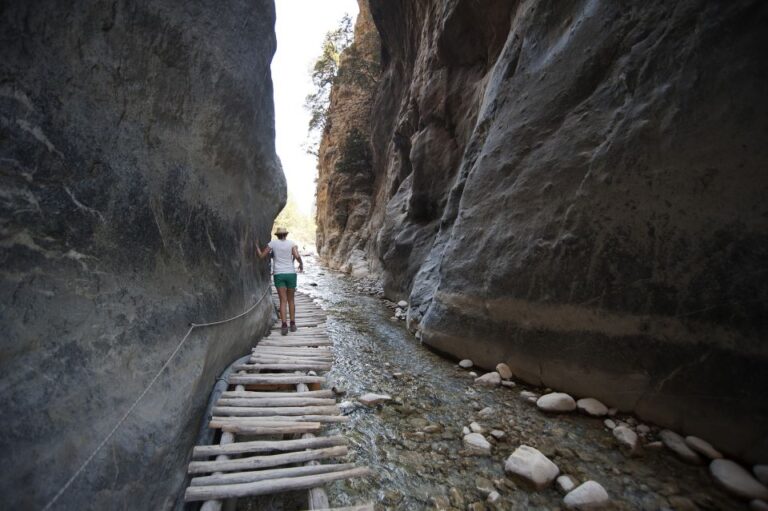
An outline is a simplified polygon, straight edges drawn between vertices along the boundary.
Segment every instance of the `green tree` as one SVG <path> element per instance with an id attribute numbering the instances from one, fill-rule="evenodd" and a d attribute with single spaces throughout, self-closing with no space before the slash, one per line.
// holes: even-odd
<path id="1" fill-rule="evenodd" d="M 351 17 L 346 13 L 340 21 L 337 29 L 326 33 L 323 43 L 321 53 L 315 62 L 312 71 L 312 81 L 314 88 L 314 92 L 305 98 L 305 107 L 310 111 L 309 132 L 310 136 L 318 137 L 325 127 L 327 119 L 327 113 L 330 102 L 331 89 L 338 75 L 341 55 L 343 51 L 349 47 L 353 39 L 353 29 Z M 316 144 L 311 143 L 308 152 L 316 152 Z"/>
<path id="2" fill-rule="evenodd" d="M 301 212 L 294 198 L 289 194 L 286 205 L 276 218 L 273 226 L 272 233 L 278 227 L 285 227 L 290 233 L 289 237 L 295 241 L 301 246 L 311 245 L 314 246 L 316 237 L 316 227 L 313 215 L 308 215 Z"/>

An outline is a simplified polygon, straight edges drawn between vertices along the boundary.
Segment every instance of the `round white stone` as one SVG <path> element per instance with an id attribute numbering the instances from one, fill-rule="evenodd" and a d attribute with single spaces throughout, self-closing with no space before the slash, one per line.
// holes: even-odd
<path id="1" fill-rule="evenodd" d="M 691 436 L 687 436 L 685 439 L 685 443 L 693 450 L 700 454 L 705 456 L 710 459 L 718 459 L 723 457 L 721 453 L 715 449 L 712 445 L 699 437 Z"/>
<path id="2" fill-rule="evenodd" d="M 570 491 L 576 487 L 574 480 L 568 475 L 562 475 L 556 478 L 556 483 L 562 492 L 566 493 Z"/>
<path id="3" fill-rule="evenodd" d="M 605 419 L 604 422 L 604 424 L 607 428 L 612 430 L 617 427 L 616 422 L 611 419 Z"/>
<path id="4" fill-rule="evenodd" d="M 619 426 L 611 430 L 614 436 L 622 447 L 627 448 L 632 453 L 636 452 L 638 445 L 638 435 L 631 429 L 625 426 Z"/>
<path id="5" fill-rule="evenodd" d="M 491 372 L 483 375 L 475 379 L 475 384 L 486 386 L 499 386 L 501 382 L 501 377 L 498 372 Z"/>
<path id="6" fill-rule="evenodd" d="M 688 446 L 680 435 L 670 430 L 664 430 L 660 432 L 659 436 L 664 445 L 675 453 L 683 460 L 689 463 L 698 464 L 702 462 L 701 457 L 688 447 Z"/>
<path id="7" fill-rule="evenodd" d="M 565 393 L 553 392 L 542 396 L 537 400 L 536 404 L 539 409 L 549 412 L 569 412 L 576 409 L 576 404 L 573 398 L 569 395 Z"/>
<path id="8" fill-rule="evenodd" d="M 367 406 L 373 406 L 392 400 L 391 396 L 384 394 L 367 393 L 362 395 L 358 398 L 359 402 Z"/>
<path id="9" fill-rule="evenodd" d="M 755 499 L 768 500 L 768 488 L 755 478 L 745 469 L 733 461 L 725 459 L 715 459 L 710 463 L 709 468 L 710 472 L 717 483 L 721 485 L 724 489 L 737 496 L 747 499 Z"/>
<path id="10" fill-rule="evenodd" d="M 404 300 L 402 300 L 397 303 L 398 307 L 402 308 L 406 308 L 408 305 L 408 303 Z"/>
<path id="11" fill-rule="evenodd" d="M 471 433 L 463 436 L 463 444 L 468 450 L 476 454 L 485 455 L 491 455 L 491 445 L 480 433 Z"/>
<path id="12" fill-rule="evenodd" d="M 556 478 L 559 473 L 559 468 L 550 460 L 538 450 L 529 446 L 521 445 L 509 456 L 505 462 L 505 471 L 510 474 L 530 484 L 539 490 L 544 488 L 550 484 Z"/>
<path id="13" fill-rule="evenodd" d="M 606 415 L 609 409 L 602 403 L 596 399 L 592 398 L 582 398 L 577 401 L 576 404 L 578 410 L 589 415 L 598 417 Z"/>
<path id="14" fill-rule="evenodd" d="M 473 364 L 472 360 L 468 359 L 464 359 L 460 361 L 458 365 L 462 368 L 467 369 L 472 367 L 474 365 Z"/>
<path id="15" fill-rule="evenodd" d="M 500 374 L 501 378 L 505 380 L 511 379 L 513 375 L 511 370 L 507 364 L 503 363 L 499 363 L 496 367 L 496 371 Z"/>
<path id="16" fill-rule="evenodd" d="M 599 483 L 590 480 L 582 484 L 567 494 L 563 500 L 566 508 L 583 510 L 600 509 L 605 507 L 610 503 L 610 499 L 605 489 Z"/>

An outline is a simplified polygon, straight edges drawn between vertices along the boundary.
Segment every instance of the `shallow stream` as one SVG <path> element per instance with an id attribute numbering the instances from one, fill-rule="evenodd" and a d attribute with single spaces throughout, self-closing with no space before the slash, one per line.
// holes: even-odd
<path id="1" fill-rule="evenodd" d="M 705 466 L 689 466 L 664 450 L 645 450 L 640 458 L 626 456 L 601 420 L 576 414 L 546 415 L 520 397 L 520 391 L 528 389 L 540 393 L 542 389 L 518 387 L 490 389 L 474 386 L 468 371 L 429 350 L 407 332 L 403 322 L 391 319 L 393 311 L 379 298 L 360 293 L 350 278 L 309 264 L 308 273 L 300 277 L 299 290 L 313 297 L 329 314 L 328 331 L 333 340 L 336 359 L 328 378 L 346 390 L 344 411 L 352 420 L 336 429 L 350 439 L 350 461 L 373 468 L 375 477 L 326 485 L 332 507 L 374 501 L 377 509 L 445 509 L 449 502 L 457 509 L 538 510 L 561 510 L 563 494 L 555 484 L 540 492 L 529 491 L 504 476 L 504 461 L 521 443 L 538 448 L 578 483 L 592 479 L 603 485 L 613 500 L 615 509 L 630 510 L 747 509 L 745 504 L 735 500 L 714 486 Z M 503 430 L 507 437 L 495 444 L 491 456 L 472 456 L 462 446 L 462 428 L 474 421 L 487 429 Z M 368 408 L 355 404 L 355 397 L 367 392 L 388 393 L 396 400 L 376 408 Z M 483 503 L 491 484 L 502 497 L 494 506 Z M 487 418 L 481 418 L 477 411 L 489 407 L 493 410 Z M 273 500 L 268 507 L 295 509 Z M 265 509 L 261 506 L 237 506 L 241 509 Z M 614 420 L 635 420 L 619 414 Z"/>

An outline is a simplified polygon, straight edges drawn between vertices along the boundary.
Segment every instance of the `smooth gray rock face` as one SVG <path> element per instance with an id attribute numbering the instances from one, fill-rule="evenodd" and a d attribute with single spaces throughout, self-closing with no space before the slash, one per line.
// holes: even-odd
<path id="1" fill-rule="evenodd" d="M 4 2 L 0 15 L 0 220 L 0 400 L 3 404 L 0 476 L 0 494 L 7 509 L 41 509 L 89 456 L 155 376 L 188 330 L 188 323 L 225 319 L 248 309 L 268 288 L 266 266 L 254 263 L 252 243 L 257 235 L 266 243 L 273 218 L 285 200 L 285 182 L 274 149 L 274 119 L 269 65 L 275 48 L 272 1 L 182 2 L 163 0 L 139 3 L 40 0 Z M 131 415 L 62 496 L 52 509 L 168 509 L 180 493 L 189 456 L 214 379 L 263 333 L 272 311 L 268 295 L 250 315 L 225 325 L 195 330 Z"/>
<path id="2" fill-rule="evenodd" d="M 767 457 L 768 401 L 763 398 L 768 382 L 768 275 L 763 268 L 768 256 L 768 144 L 768 97 L 764 92 L 768 35 L 762 24 L 768 5 L 758 0 L 723 2 L 654 0 L 630 7 L 608 0 L 572 3 L 489 0 L 479 10 L 471 0 L 371 0 L 371 13 L 382 40 L 383 70 L 370 116 L 371 172 L 350 194 L 361 207 L 352 211 L 337 265 L 365 257 L 371 270 L 381 271 L 387 296 L 408 299 L 408 328 L 422 330 L 422 341 L 442 352 L 469 358 L 486 370 L 505 359 L 517 379 L 591 397 L 660 425 L 690 432 L 754 463 Z"/>

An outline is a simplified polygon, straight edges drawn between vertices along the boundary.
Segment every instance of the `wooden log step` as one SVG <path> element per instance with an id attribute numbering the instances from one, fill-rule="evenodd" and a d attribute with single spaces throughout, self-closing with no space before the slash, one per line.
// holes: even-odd
<path id="1" fill-rule="evenodd" d="M 312 363 L 291 363 L 285 362 L 283 363 L 262 363 L 244 364 L 235 366 L 235 370 L 244 371 L 279 370 L 289 371 L 298 370 L 304 370 L 327 371 L 331 369 L 331 363 L 325 363 L 316 362 Z"/>
<path id="2" fill-rule="evenodd" d="M 305 398 L 309 397 L 318 398 L 329 398 L 334 397 L 333 391 L 328 389 L 309 391 L 298 393 L 294 391 L 289 392 L 243 391 L 224 391 L 222 394 L 222 398 L 242 399 L 259 398 Z"/>
<path id="3" fill-rule="evenodd" d="M 245 375 L 233 374 L 228 377 L 228 384 L 241 384 L 245 385 L 254 384 L 279 384 L 316 383 L 325 383 L 325 378 L 321 376 L 313 376 L 289 374 L 271 373 L 266 374 L 261 374 Z"/>
<path id="4" fill-rule="evenodd" d="M 248 435 L 252 436 L 269 435 L 300 434 L 319 431 L 324 425 L 318 422 L 298 422 L 292 422 L 290 426 L 286 425 L 277 426 L 265 424 L 257 424 L 226 422 L 219 422 L 217 426 L 209 426 L 213 428 L 218 427 L 223 431 L 241 435 Z M 275 424 L 271 421 L 270 424 Z"/>
<path id="5" fill-rule="evenodd" d="M 253 471 L 214 474 L 207 476 L 199 476 L 191 479 L 190 485 L 195 486 L 203 486 L 229 484 L 235 484 L 253 482 L 271 479 L 309 475 L 352 469 L 356 466 L 350 462 L 345 464 L 324 464 Z"/>
<path id="6" fill-rule="evenodd" d="M 317 406 L 331 406 L 336 404 L 336 400 L 332 398 L 303 397 L 298 396 L 294 397 L 258 398 L 220 398 L 215 405 L 225 407 L 294 407 Z"/>
<path id="7" fill-rule="evenodd" d="M 330 357 L 334 356 L 334 350 L 329 346 L 303 347 L 290 347 L 268 346 L 258 346 L 252 350 L 252 355 L 261 355 L 276 356 L 295 355 L 311 357 Z"/>
<path id="8" fill-rule="evenodd" d="M 352 469 L 331 472 L 323 474 L 266 480 L 250 483 L 224 485 L 194 486 L 188 487 L 185 494 L 185 501 L 196 501 L 213 500 L 261 495 L 308 489 L 339 480 L 357 477 L 369 476 L 372 472 L 366 466 Z"/>
<path id="9" fill-rule="evenodd" d="M 346 437 L 338 436 L 319 437 L 291 440 L 276 440 L 272 441 L 268 440 L 258 441 L 238 442 L 225 445 L 215 445 L 195 446 L 193 450 L 192 457 L 196 459 L 221 455 L 231 455 L 251 453 L 264 453 L 276 451 L 286 452 L 300 450 L 322 448 L 343 445 L 347 445 Z"/>
<path id="10" fill-rule="evenodd" d="M 286 415 L 256 416 L 240 415 L 218 416 L 213 416 L 212 419 L 217 425 L 224 423 L 230 424 L 233 423 L 242 424 L 250 422 L 257 424 L 265 423 L 273 424 L 276 422 L 287 423 L 304 422 L 335 423 L 348 422 L 351 417 L 340 415 Z"/>
<path id="11" fill-rule="evenodd" d="M 259 354 L 255 354 L 249 359 L 249 363 L 298 363 L 296 364 L 305 363 L 303 364 L 313 363 L 327 364 L 333 362 L 333 358 L 324 356 L 320 357 L 312 357 L 304 358 L 304 355 L 291 356 L 287 355 L 275 356 Z"/>
<path id="12" fill-rule="evenodd" d="M 279 358 L 287 357 L 313 359 L 327 359 L 332 360 L 335 355 L 333 351 L 326 349 L 319 351 L 316 350 L 314 353 L 310 351 L 300 351 L 296 352 L 286 351 L 286 348 L 274 349 L 270 351 L 269 346 L 263 347 L 265 348 L 252 350 L 252 356 L 256 357 L 281 359 Z M 317 348 L 311 347 L 310 349 L 315 349 Z"/>
<path id="13" fill-rule="evenodd" d="M 351 506 L 331 508 L 315 508 L 307 511 L 374 511 L 374 503 L 367 503 L 365 504 L 355 505 Z"/>
<path id="14" fill-rule="evenodd" d="M 341 409 L 336 405 L 328 406 L 300 406 L 278 407 L 263 407 L 221 406 L 214 406 L 212 410 L 213 414 L 219 416 L 238 416 L 249 417 L 272 416 L 313 415 L 341 415 Z"/>
<path id="15" fill-rule="evenodd" d="M 333 343 L 329 340 L 314 340 L 308 339 L 306 340 L 284 341 L 262 341 L 260 344 L 264 346 L 277 347 L 298 347 L 321 346 L 329 346 Z"/>
<path id="16" fill-rule="evenodd" d="M 227 472 L 258 469 L 322 459 L 345 456 L 348 452 L 347 446 L 343 445 L 320 449 L 316 449 L 262 456 L 253 456 L 227 460 L 205 461 L 191 461 L 188 468 L 188 474 L 194 474 L 218 472 Z"/>

